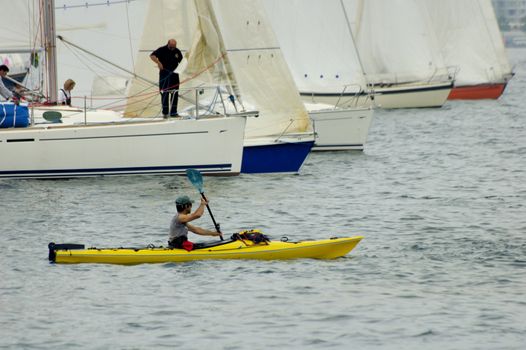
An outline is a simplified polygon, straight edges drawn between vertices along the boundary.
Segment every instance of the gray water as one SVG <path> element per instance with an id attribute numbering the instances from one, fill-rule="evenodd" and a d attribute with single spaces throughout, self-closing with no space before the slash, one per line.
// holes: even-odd
<path id="1" fill-rule="evenodd" d="M 195 349 L 324 349 L 526 349 L 526 120 L 526 50 L 514 50 L 509 52 L 517 74 L 499 101 L 450 102 L 442 109 L 378 111 L 375 115 L 365 153 L 312 153 L 299 175 L 245 175 L 229 178 L 205 178 L 205 188 L 214 214 L 225 232 L 258 227 L 275 239 L 286 236 L 293 240 L 362 235 L 366 238 L 347 257 L 328 261 L 307 260 L 287 261 L 208 261 L 188 263 L 127 266 L 95 265 L 54 265 L 47 262 L 47 245 L 50 241 L 83 243 L 89 246 L 165 245 L 168 225 L 174 210 L 173 201 L 177 195 L 188 194 L 197 200 L 198 195 L 184 177 L 131 177 L 82 179 L 58 181 L 0 181 L 2 253 L 0 257 L 0 349 L 147 349 L 168 348 Z M 209 216 L 199 219 L 200 226 L 212 227 Z"/>

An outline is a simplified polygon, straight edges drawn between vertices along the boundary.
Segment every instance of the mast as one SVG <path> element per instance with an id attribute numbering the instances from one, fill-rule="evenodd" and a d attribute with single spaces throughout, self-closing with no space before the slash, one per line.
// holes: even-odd
<path id="1" fill-rule="evenodd" d="M 340 0 L 340 2 L 343 12 L 346 23 L 351 39 L 356 55 L 357 59 L 366 84 L 366 89 L 368 85 L 369 86 L 368 78 L 363 65 L 362 62 L 358 48 L 355 41 L 352 29 L 347 12 L 345 5 L 343 1 L 344 0 Z M 364 3 L 360 2 L 360 7 L 362 7 Z M 361 10 L 360 13 L 362 13 Z"/>
<path id="2" fill-rule="evenodd" d="M 54 0 L 40 0 L 42 31 L 42 44 L 46 54 L 46 70 L 47 82 L 48 102 L 52 103 L 56 103 L 58 98 L 57 81 L 56 43 L 56 32 L 54 4 L 55 4 Z"/>

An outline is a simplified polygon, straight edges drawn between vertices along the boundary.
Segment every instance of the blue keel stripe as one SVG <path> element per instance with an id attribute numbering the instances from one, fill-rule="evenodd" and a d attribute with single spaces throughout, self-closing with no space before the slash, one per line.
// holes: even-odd
<path id="1" fill-rule="evenodd" d="M 226 173 L 231 172 L 232 164 L 210 164 L 206 165 L 169 166 L 147 167 L 132 167 L 110 168 L 73 169 L 59 169 L 37 170 L 0 171 L 0 177 L 5 178 L 17 178 L 38 177 L 42 178 L 57 177 L 80 177 L 106 175 L 128 175 L 151 174 L 184 174 L 187 168 L 194 168 L 204 173 Z"/>

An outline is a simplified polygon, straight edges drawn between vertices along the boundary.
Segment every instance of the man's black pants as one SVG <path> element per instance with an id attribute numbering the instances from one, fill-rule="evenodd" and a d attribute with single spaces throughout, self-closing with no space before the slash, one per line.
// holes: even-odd
<path id="1" fill-rule="evenodd" d="M 159 86 L 161 90 L 162 110 L 162 114 L 166 116 L 166 115 L 175 116 L 178 114 L 177 109 L 178 101 L 179 79 L 179 75 L 176 73 L 162 69 L 159 74 Z M 171 102 L 171 108 L 169 109 L 170 100 Z"/>

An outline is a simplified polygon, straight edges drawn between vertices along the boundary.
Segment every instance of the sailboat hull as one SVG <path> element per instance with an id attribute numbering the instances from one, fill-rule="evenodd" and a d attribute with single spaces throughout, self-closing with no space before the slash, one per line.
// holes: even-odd
<path id="1" fill-rule="evenodd" d="M 326 109 L 314 110 L 308 104 L 309 115 L 313 123 L 313 127 L 316 135 L 313 151 L 363 150 L 366 142 L 373 114 L 373 108 L 335 109 Z"/>
<path id="2" fill-rule="evenodd" d="M 313 134 L 309 133 L 307 138 L 301 136 L 296 138 L 289 135 L 276 141 L 276 138 L 258 138 L 246 139 L 243 154 L 241 170 L 242 173 L 298 173 L 314 144 Z"/>
<path id="3" fill-rule="evenodd" d="M 0 178 L 66 178 L 105 175 L 171 174 L 183 174 L 187 168 L 194 168 L 208 174 L 234 175 L 240 173 L 244 133 L 246 119 L 242 117 L 221 117 L 207 120 L 173 120 L 89 125 L 85 126 L 71 125 L 42 124 L 25 128 L 7 129 L 0 130 Z"/>
<path id="4" fill-rule="evenodd" d="M 375 103 L 378 107 L 386 109 L 409 108 L 427 108 L 440 107 L 446 102 L 453 85 L 452 81 L 447 83 L 427 84 L 397 84 L 390 87 L 375 87 Z"/>
<path id="5" fill-rule="evenodd" d="M 374 106 L 385 109 L 410 108 L 422 108 L 441 107 L 447 100 L 453 85 L 452 81 L 443 83 L 417 83 L 395 84 L 387 86 L 374 86 L 374 101 L 368 95 L 363 93 L 358 95 L 354 93 L 345 94 L 337 93 L 324 93 L 302 92 L 302 97 L 305 102 L 324 103 L 336 105 L 340 107 L 369 106 Z"/>
<path id="6" fill-rule="evenodd" d="M 448 97 L 449 100 L 468 100 L 491 99 L 498 99 L 503 93 L 507 84 L 505 83 L 499 83 L 497 84 L 484 84 L 468 86 L 455 86 L 452 90 Z"/>

